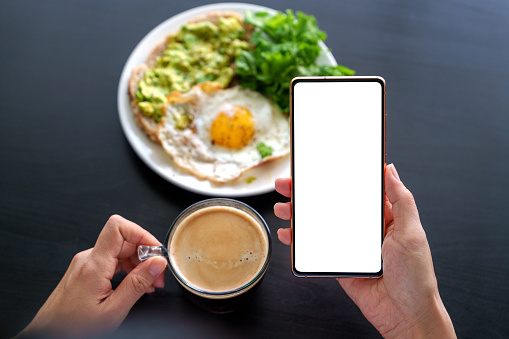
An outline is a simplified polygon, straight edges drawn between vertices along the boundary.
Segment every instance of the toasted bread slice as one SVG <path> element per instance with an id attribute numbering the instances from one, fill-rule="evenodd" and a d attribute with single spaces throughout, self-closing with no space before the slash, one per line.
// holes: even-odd
<path id="1" fill-rule="evenodd" d="M 158 123 L 143 114 L 137 104 L 135 93 L 138 87 L 138 83 L 143 78 L 146 71 L 151 67 L 156 66 L 156 59 L 162 55 L 166 47 L 168 38 L 167 38 L 156 45 L 148 56 L 145 63 L 134 68 L 129 79 L 128 89 L 131 102 L 131 107 L 137 123 L 152 141 L 158 144 L 161 144 L 158 138 L 157 127 Z M 188 21 L 188 23 L 194 23 L 206 21 L 210 21 L 215 24 L 217 24 L 220 18 L 236 17 L 246 31 L 245 39 L 248 40 L 251 34 L 253 27 L 243 23 L 243 17 L 238 13 L 230 11 L 225 11 L 219 12 L 217 11 L 204 14 L 196 17 Z"/>
<path id="2" fill-rule="evenodd" d="M 139 81 L 143 78 L 145 72 L 148 68 L 147 64 L 143 64 L 136 67 L 132 72 L 131 77 L 129 81 L 129 93 L 131 101 L 131 105 L 132 111 L 134 115 L 136 123 L 140 126 L 150 139 L 156 143 L 161 144 L 157 136 L 157 127 L 158 123 L 152 119 L 144 115 L 141 111 L 136 101 L 135 93 L 137 89 Z"/>

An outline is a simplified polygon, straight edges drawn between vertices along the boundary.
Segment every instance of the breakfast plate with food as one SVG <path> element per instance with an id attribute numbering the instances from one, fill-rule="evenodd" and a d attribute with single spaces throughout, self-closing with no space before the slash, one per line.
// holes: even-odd
<path id="1" fill-rule="evenodd" d="M 121 74 L 117 97 L 120 121 L 126 138 L 136 153 L 151 169 L 170 182 L 182 188 L 204 195 L 230 197 L 250 196 L 273 191 L 275 178 L 290 176 L 289 83 L 293 77 L 307 75 L 352 75 L 354 71 L 339 65 L 323 42 L 326 36 L 318 27 L 313 16 L 289 10 L 284 13 L 262 6 L 240 3 L 223 3 L 198 7 L 179 14 L 158 25 L 141 40 L 129 57 Z"/>

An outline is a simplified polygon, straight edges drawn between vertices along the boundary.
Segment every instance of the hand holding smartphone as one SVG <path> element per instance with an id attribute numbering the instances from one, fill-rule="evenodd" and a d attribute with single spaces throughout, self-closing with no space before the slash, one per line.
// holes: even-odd
<path id="1" fill-rule="evenodd" d="M 302 277 L 324 276 L 345 277 L 380 277 L 382 273 L 382 262 L 381 251 L 384 232 L 384 178 L 385 156 L 385 80 L 380 77 L 300 77 L 293 79 L 290 90 L 291 110 L 292 215 L 292 268 L 294 275 Z"/>

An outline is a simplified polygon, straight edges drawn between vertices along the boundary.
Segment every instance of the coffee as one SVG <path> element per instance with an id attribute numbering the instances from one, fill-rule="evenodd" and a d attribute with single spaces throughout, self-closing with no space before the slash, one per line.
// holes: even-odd
<path id="1" fill-rule="evenodd" d="M 258 222 L 249 214 L 237 208 L 226 206 L 211 206 L 200 209 L 185 217 L 179 224 L 169 241 L 168 245 L 170 262 L 176 273 L 193 288 L 202 291 L 216 293 L 234 291 L 253 281 L 264 267 L 269 253 L 269 239 L 263 225 Z"/>

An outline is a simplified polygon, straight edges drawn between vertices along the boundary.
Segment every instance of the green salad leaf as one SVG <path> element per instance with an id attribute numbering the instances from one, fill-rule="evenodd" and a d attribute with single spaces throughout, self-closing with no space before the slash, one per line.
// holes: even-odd
<path id="1" fill-rule="evenodd" d="M 297 76 L 311 76 L 352 75 L 356 72 L 344 66 L 317 65 L 316 60 L 321 53 L 321 49 L 318 43 L 326 39 L 326 33 L 318 28 L 315 17 L 298 11 L 294 14 L 293 10 L 287 10 L 286 13 L 278 12 L 274 15 L 264 12 L 253 13 L 246 10 L 244 22 L 256 26 L 249 41 L 254 45 L 254 49 L 248 51 L 244 50 L 236 57 L 235 62 L 239 83 L 242 87 L 258 91 L 268 96 L 284 112 L 289 112 L 289 91 L 290 81 Z"/>

